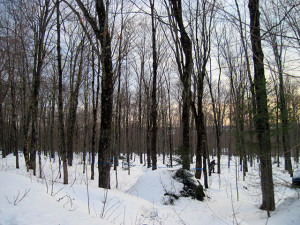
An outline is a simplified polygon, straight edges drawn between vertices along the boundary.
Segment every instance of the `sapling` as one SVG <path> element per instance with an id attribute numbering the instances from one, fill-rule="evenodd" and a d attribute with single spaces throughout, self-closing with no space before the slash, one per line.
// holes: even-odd
<path id="1" fill-rule="evenodd" d="M 28 193 L 29 193 L 31 189 L 25 189 L 24 193 L 21 197 L 20 195 L 20 191 L 17 192 L 19 193 L 15 196 L 14 196 L 12 200 L 9 200 L 7 196 L 6 197 L 7 200 L 9 204 L 16 205 L 22 201 L 25 197 L 28 197 Z"/>

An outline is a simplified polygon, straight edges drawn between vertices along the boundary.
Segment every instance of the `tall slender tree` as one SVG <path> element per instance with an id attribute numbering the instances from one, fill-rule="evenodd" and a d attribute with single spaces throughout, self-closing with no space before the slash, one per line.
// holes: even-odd
<path id="1" fill-rule="evenodd" d="M 102 188 L 110 188 L 110 166 L 109 159 L 111 151 L 111 142 L 112 120 L 113 86 L 113 73 L 112 62 L 111 39 L 110 32 L 108 24 L 108 19 L 109 1 L 107 1 L 105 5 L 103 0 L 97 0 L 95 3 L 95 7 L 98 21 L 92 16 L 81 0 L 76 0 L 77 3 L 94 32 L 96 38 L 100 41 L 101 47 L 102 76 L 101 85 L 101 114 L 100 137 L 98 153 L 98 163 L 99 179 L 98 186 Z"/>
<path id="2" fill-rule="evenodd" d="M 206 0 L 200 1 L 198 0 L 196 4 L 195 19 L 195 28 L 193 42 L 194 40 L 195 62 L 195 67 L 196 69 L 194 78 L 196 87 L 195 94 L 197 98 L 197 102 L 192 101 L 192 110 L 195 120 L 197 135 L 196 167 L 197 168 L 195 176 L 199 179 L 201 177 L 201 173 L 203 170 L 204 178 L 204 182 L 205 188 L 208 188 L 207 175 L 207 137 L 205 119 L 203 108 L 204 83 L 207 72 L 206 68 L 208 65 L 211 49 L 211 38 L 213 27 L 213 20 L 215 12 L 215 1 L 210 2 Z"/>
<path id="3" fill-rule="evenodd" d="M 47 30 L 51 20 L 51 18 L 56 8 L 52 5 L 50 0 L 46 0 L 43 2 L 39 2 L 38 7 L 38 21 L 36 25 L 32 28 L 34 33 L 34 54 L 33 58 L 34 62 L 34 66 L 32 74 L 32 86 L 30 100 L 30 106 L 29 110 L 30 120 L 27 121 L 28 127 L 30 126 L 27 139 L 29 148 L 27 154 L 29 154 L 29 163 L 28 161 L 29 168 L 33 170 L 34 176 L 36 173 L 36 153 L 38 146 L 37 141 L 38 123 L 37 125 L 38 118 L 38 114 L 39 96 L 41 80 L 42 71 L 45 60 L 46 54 L 46 42 Z"/>
<path id="4" fill-rule="evenodd" d="M 152 102 L 151 121 L 152 121 L 151 134 L 151 152 L 152 166 L 152 170 L 156 170 L 157 168 L 157 151 L 156 147 L 157 133 L 157 96 L 157 77 L 158 61 L 157 57 L 156 40 L 156 25 L 154 12 L 155 10 L 154 4 L 155 6 L 155 0 L 150 0 L 151 15 L 152 33 L 152 53 L 153 58 L 152 64 L 153 68 L 152 89 L 152 94 L 151 98 Z"/>
<path id="5" fill-rule="evenodd" d="M 273 10 L 271 12 L 265 11 L 264 14 L 267 30 L 273 30 L 268 35 L 268 39 L 272 49 L 275 60 L 275 67 L 277 72 L 279 83 L 279 101 L 277 101 L 279 104 L 278 108 L 280 109 L 280 119 L 282 123 L 282 131 L 281 135 L 282 145 L 284 153 L 285 163 L 285 169 L 289 172 L 291 176 L 293 175 L 291 159 L 291 153 L 289 135 L 289 126 L 288 128 L 289 122 L 288 113 L 287 100 L 285 91 L 284 76 L 283 77 L 284 71 L 284 56 L 286 49 L 284 41 L 284 36 L 286 36 L 286 33 L 283 28 L 284 24 L 278 22 L 283 19 L 281 17 L 284 15 L 280 15 L 279 10 L 277 5 L 272 1 L 273 6 Z M 272 15 L 276 14 L 274 19 L 272 19 Z"/>
<path id="6" fill-rule="evenodd" d="M 182 0 L 169 0 L 172 8 L 172 16 L 175 20 L 177 25 L 173 28 L 180 31 L 180 37 L 181 47 L 185 57 L 180 59 L 183 61 L 177 61 L 179 70 L 180 78 L 183 86 L 182 97 L 183 106 L 182 107 L 182 125 L 183 123 L 182 138 L 183 143 L 182 146 L 182 165 L 183 169 L 190 170 L 190 161 L 189 157 L 190 153 L 190 133 L 189 129 L 190 119 L 191 92 L 190 87 L 191 89 L 191 76 L 193 67 L 192 52 L 192 43 L 190 38 L 187 32 L 184 24 L 183 19 Z"/>
<path id="7" fill-rule="evenodd" d="M 95 54 L 93 50 L 92 52 L 92 75 L 93 73 L 92 82 L 92 111 L 93 119 L 91 145 L 91 179 L 94 180 L 94 174 L 95 174 L 94 170 L 95 166 L 96 144 L 96 135 L 97 115 L 99 102 L 100 82 L 100 60 L 98 56 L 98 59 L 97 64 L 95 64 Z M 96 65 L 98 69 L 96 71 Z"/>
<path id="8" fill-rule="evenodd" d="M 257 110 L 255 116 L 255 123 L 258 141 L 258 153 L 260 161 L 261 177 L 262 201 L 261 209 L 269 211 L 273 211 L 275 209 L 274 190 L 273 177 L 272 173 L 271 152 L 270 134 L 269 127 L 269 119 L 267 102 L 266 81 L 265 77 L 263 59 L 264 61 L 264 55 L 262 50 L 260 28 L 260 21 L 259 0 L 250 0 L 248 5 L 250 14 L 250 31 L 252 47 L 254 67 L 254 81 L 256 94 L 256 98 Z"/>
<path id="9" fill-rule="evenodd" d="M 59 8 L 60 4 L 60 0 L 56 0 L 57 31 L 57 46 L 58 76 L 58 104 L 59 124 L 59 144 L 60 150 L 59 152 L 62 159 L 63 165 L 63 182 L 64 184 L 68 184 L 68 179 L 67 160 L 67 155 L 65 141 L 64 121 L 63 108 L 63 101 L 62 97 L 63 85 L 63 78 L 62 61 L 61 57 L 60 36 L 60 10 Z"/>
<path id="10" fill-rule="evenodd" d="M 71 51 L 75 51 L 75 54 L 71 52 L 70 72 L 70 91 L 69 106 L 67 119 L 66 124 L 66 141 L 67 155 L 68 165 L 72 167 L 73 155 L 73 145 L 75 128 L 76 120 L 76 114 L 77 110 L 78 102 L 79 89 L 82 81 L 83 67 L 83 56 L 85 40 L 85 36 L 82 36 L 79 45 L 75 47 L 77 49 L 71 49 Z"/>

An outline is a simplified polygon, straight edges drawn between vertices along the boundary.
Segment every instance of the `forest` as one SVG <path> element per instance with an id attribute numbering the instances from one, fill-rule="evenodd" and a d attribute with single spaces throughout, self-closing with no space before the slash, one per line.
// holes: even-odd
<path id="1" fill-rule="evenodd" d="M 262 198 L 261 209 L 272 212 L 275 208 L 272 165 L 280 166 L 280 157 L 284 157 L 284 169 L 293 177 L 293 164 L 299 167 L 300 134 L 300 75 L 300 3 L 295 0 L 227 0 L 71 0 L 0 0 L 0 150 L 3 159 L 12 153 L 15 158 L 15 167 L 19 169 L 20 159 L 25 160 L 26 169 L 38 177 L 43 178 L 42 157 L 59 163 L 64 184 L 69 184 L 68 169 L 73 165 L 75 156 L 80 156 L 83 164 L 82 173 L 86 173 L 86 163 L 90 166 L 89 179 L 98 181 L 98 187 L 111 189 L 111 171 L 120 169 L 119 160 L 127 161 L 129 174 L 132 157 L 139 156 L 138 163 L 154 170 L 159 170 L 157 163 L 159 156 L 168 168 L 179 163 L 185 170 L 191 170 L 191 164 L 196 163 L 195 177 L 203 180 L 202 185 L 208 189 L 209 165 L 212 158 L 216 158 L 216 173 L 221 175 L 221 156 L 228 156 L 228 167 L 231 157 L 238 157 L 243 177 L 247 176 L 248 169 L 255 161 L 259 162 Z"/>

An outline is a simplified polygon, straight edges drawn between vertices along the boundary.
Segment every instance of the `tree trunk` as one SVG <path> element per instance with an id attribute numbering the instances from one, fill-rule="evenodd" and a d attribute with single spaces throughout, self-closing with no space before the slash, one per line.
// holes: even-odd
<path id="1" fill-rule="evenodd" d="M 196 167 L 195 178 L 197 179 L 201 179 L 201 176 L 203 169 L 202 161 L 203 153 L 201 145 L 202 144 L 201 141 L 202 139 L 201 134 L 202 136 L 200 129 L 197 127 L 201 127 L 197 119 L 196 124 L 197 136 L 196 153 Z M 205 188 L 207 188 L 206 186 Z"/>
<path id="2" fill-rule="evenodd" d="M 51 110 L 50 115 L 51 113 L 50 131 L 50 145 L 51 157 L 54 161 L 55 157 L 54 138 L 54 134 L 55 118 L 55 107 L 56 101 L 55 103 L 56 95 L 56 80 L 54 76 L 53 78 L 52 95 Z"/>
<path id="3" fill-rule="evenodd" d="M 111 131 L 112 121 L 113 89 L 113 75 L 112 68 L 111 47 L 111 43 L 110 34 L 108 28 L 108 24 L 107 17 L 104 5 L 103 1 L 97 1 L 96 5 L 97 11 L 99 17 L 100 33 L 101 50 L 102 54 L 101 54 L 103 62 L 102 63 L 102 74 L 101 91 L 102 89 L 101 98 L 101 114 L 100 137 L 98 155 L 99 187 L 104 188 L 110 188 L 110 169 L 111 165 L 106 162 L 109 162 L 109 158 L 111 150 Z M 106 9 L 108 12 L 108 7 Z"/>
<path id="4" fill-rule="evenodd" d="M 156 147 L 157 131 L 157 101 L 156 97 L 157 87 L 157 70 L 158 64 L 157 59 L 156 38 L 156 27 L 154 15 L 154 0 L 150 0 L 151 13 L 152 31 L 152 41 L 153 61 L 153 76 L 152 97 L 151 95 L 152 102 L 151 121 L 152 121 L 151 138 L 151 152 L 152 166 L 152 170 L 156 170 L 157 168 L 157 151 Z"/>
<path id="5" fill-rule="evenodd" d="M 120 37 L 120 41 L 118 63 L 118 79 L 117 94 L 116 113 L 116 134 L 115 138 L 116 146 L 114 152 L 114 170 L 117 170 L 118 162 L 119 155 L 121 147 L 121 101 L 120 97 L 121 85 L 121 52 L 120 54 L 121 47 L 122 37 Z"/>
<path id="6" fill-rule="evenodd" d="M 45 44 L 45 39 L 47 27 L 54 11 L 54 8 L 50 9 L 50 0 L 45 0 L 43 7 L 41 9 L 37 26 L 33 28 L 35 34 L 34 37 L 34 67 L 32 77 L 32 85 L 30 101 L 30 106 L 29 113 L 31 116 L 31 131 L 29 135 L 30 139 L 28 139 L 29 143 L 29 154 L 30 152 L 29 161 L 29 168 L 33 170 L 33 174 L 36 175 L 36 152 L 38 147 L 37 138 L 37 119 L 38 115 L 39 93 L 40 89 L 41 75 L 45 57 L 46 57 Z"/>
<path id="7" fill-rule="evenodd" d="M 28 106 L 30 104 L 27 104 L 27 79 L 25 71 L 22 76 L 22 86 L 21 90 L 22 96 L 21 94 L 22 113 L 22 123 L 21 121 L 22 127 L 23 146 L 23 152 L 25 163 L 28 172 L 29 167 L 29 163 L 28 144 L 28 139 L 27 141 L 28 135 L 27 136 L 28 131 L 29 121 Z"/>
<path id="8" fill-rule="evenodd" d="M 139 79 L 139 86 L 138 109 L 138 127 L 140 135 L 140 139 L 138 141 L 138 148 L 139 152 L 140 164 L 143 164 L 143 159 L 142 140 L 144 137 L 143 133 L 142 116 L 142 79 L 144 71 L 144 63 L 142 60 L 141 65 L 141 75 Z"/>
<path id="9" fill-rule="evenodd" d="M 84 137 L 83 154 L 83 173 L 85 173 L 86 163 L 86 154 L 88 147 L 88 141 L 87 141 L 89 136 L 88 133 L 88 103 L 89 105 L 88 98 L 88 78 L 86 75 L 85 79 L 84 104 Z"/>
<path id="10" fill-rule="evenodd" d="M 95 66 L 94 61 L 95 63 L 94 52 L 93 50 L 92 52 L 92 67 L 93 73 L 92 86 L 93 112 L 93 117 L 92 134 L 92 138 L 91 143 L 92 141 L 91 152 L 92 157 L 91 162 L 91 180 L 94 180 L 94 170 L 96 147 L 96 131 L 97 119 L 98 103 L 100 87 L 100 75 L 98 71 L 97 77 L 97 81 L 96 92 L 95 94 L 95 79 L 96 75 Z M 100 70 L 100 61 L 98 56 L 98 70 L 99 72 Z"/>
<path id="11" fill-rule="evenodd" d="M 125 119 L 125 144 L 124 146 L 126 150 L 126 159 L 127 163 L 128 175 L 130 175 L 130 165 L 131 167 L 130 160 L 130 156 L 131 150 L 130 152 L 129 137 L 129 124 L 130 102 L 129 90 L 128 79 L 126 75 L 125 87 L 126 85 L 126 111 L 124 117 L 125 115 L 124 121 Z M 127 63 L 126 66 L 127 67 Z M 127 68 L 125 69 L 127 70 Z"/>
<path id="12" fill-rule="evenodd" d="M 276 39 L 276 37 L 273 37 L 273 41 L 272 45 L 279 74 L 278 73 L 279 79 L 279 98 L 280 116 L 282 123 L 282 143 L 284 152 L 285 164 L 285 168 L 289 173 L 292 178 L 293 175 L 291 159 L 291 150 L 289 145 L 290 143 L 289 139 L 288 116 L 288 111 L 286 101 L 286 97 L 284 91 L 283 71 L 283 67 L 282 63 L 281 54 L 279 51 L 278 46 Z"/>
<path id="13" fill-rule="evenodd" d="M 11 143 L 12 151 L 14 155 L 16 158 L 16 167 L 18 170 L 19 166 L 18 146 L 17 144 L 18 140 L 17 139 L 17 127 L 16 122 L 17 124 L 16 105 L 16 95 L 15 76 L 15 63 L 16 63 L 13 57 L 11 57 L 10 50 L 7 42 L 8 56 L 8 68 L 10 84 L 11 107 L 11 133 L 9 138 Z M 16 50 L 16 46 L 14 46 L 15 52 Z"/>
<path id="14" fill-rule="evenodd" d="M 105 7 L 103 0 L 96 1 L 96 10 L 98 21 L 94 19 L 84 5 L 81 0 L 76 0 L 77 3 L 84 15 L 86 19 L 91 26 L 97 39 L 100 41 L 101 45 L 102 76 L 101 89 L 102 90 L 101 97 L 101 114 L 100 137 L 98 153 L 98 162 L 99 180 L 98 185 L 102 188 L 110 188 L 110 169 L 111 165 L 108 163 L 111 152 L 111 142 L 112 120 L 113 91 L 113 70 L 112 63 L 111 44 L 111 40 L 110 33 L 108 25 L 108 7 L 109 1 L 107 1 Z"/>
<path id="15" fill-rule="evenodd" d="M 60 14 L 59 7 L 59 0 L 56 1 L 57 7 L 57 50 L 58 70 L 59 79 L 58 88 L 58 104 L 59 124 L 59 140 L 60 148 L 59 155 L 61 156 L 63 163 L 63 182 L 64 184 L 68 184 L 68 175 L 67 164 L 66 151 L 65 138 L 64 125 L 63 104 L 62 94 L 63 88 L 62 82 L 63 78 L 63 74 L 61 61 L 61 57 L 60 36 L 60 22 L 59 18 Z M 59 161 L 60 163 L 60 158 Z"/>
<path id="16" fill-rule="evenodd" d="M 169 146 L 170 162 L 170 167 L 173 167 L 173 145 L 172 134 L 173 130 L 172 125 L 171 107 L 170 104 L 171 106 L 170 101 L 170 93 L 169 96 L 169 125 L 168 129 L 169 139 Z"/>
<path id="17" fill-rule="evenodd" d="M 190 168 L 190 157 L 189 159 L 190 151 L 190 140 L 189 124 L 190 116 L 191 90 L 190 92 L 191 80 L 192 66 L 193 62 L 192 57 L 192 45 L 191 40 L 187 33 L 183 22 L 182 13 L 182 7 L 181 0 L 170 0 L 172 5 L 173 15 L 177 23 L 181 36 L 180 40 L 183 51 L 185 56 L 185 60 L 181 77 L 180 78 L 183 85 L 182 98 L 183 103 L 182 110 L 182 124 L 183 122 L 182 139 L 182 168 L 189 170 Z"/>
<path id="18" fill-rule="evenodd" d="M 67 156 L 68 165 L 72 167 L 73 155 L 73 140 L 75 128 L 76 121 L 76 117 L 78 102 L 79 89 L 81 82 L 82 77 L 83 61 L 84 40 L 85 38 L 83 37 L 80 43 L 77 47 L 74 59 L 74 65 L 71 72 L 71 77 L 72 77 L 70 86 L 70 93 L 69 108 L 68 112 L 66 132 L 67 136 L 66 138 Z M 74 86 L 73 82 L 76 80 L 74 79 L 75 75 L 76 67 L 78 56 L 79 58 L 79 65 L 78 69 L 76 82 Z"/>
<path id="19" fill-rule="evenodd" d="M 259 0 L 249 0 L 250 24 L 250 29 L 252 48 L 253 53 L 254 71 L 254 79 L 256 94 L 257 111 L 255 117 L 255 123 L 258 141 L 259 143 L 259 152 L 261 175 L 262 201 L 261 209 L 269 211 L 273 211 L 275 209 L 274 190 L 272 171 L 271 154 L 270 132 L 269 129 L 269 119 L 267 103 L 266 82 L 264 71 L 264 67 L 263 60 L 264 57 L 262 49 L 261 42 L 259 12 Z"/>
<path id="20" fill-rule="evenodd" d="M 147 168 L 150 168 L 151 166 L 151 144 L 152 146 L 151 139 L 151 126 L 152 126 L 151 124 L 150 111 L 149 96 L 147 96 L 148 103 L 147 106 L 147 132 L 146 143 L 147 147 L 146 145 L 147 151 Z"/>

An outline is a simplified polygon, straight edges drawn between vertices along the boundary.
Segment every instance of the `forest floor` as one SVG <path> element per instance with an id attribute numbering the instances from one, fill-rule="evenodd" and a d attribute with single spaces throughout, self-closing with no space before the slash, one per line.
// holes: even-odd
<path id="1" fill-rule="evenodd" d="M 20 169 L 14 169 L 15 157 L 11 155 L 0 159 L 0 225 L 63 225 L 118 224 L 129 225 L 162 224 L 167 225 L 186 224 L 191 225 L 208 224 L 219 225 L 227 224 L 254 225 L 266 224 L 275 225 L 300 225 L 300 189 L 291 188 L 291 177 L 283 168 L 283 158 L 280 168 L 273 164 L 273 174 L 275 189 L 276 210 L 268 217 L 267 212 L 259 209 L 261 202 L 260 180 L 257 162 L 250 168 L 244 181 L 241 170 L 236 164 L 239 159 L 233 157 L 228 168 L 228 158 L 224 156 L 221 162 L 221 175 L 213 173 L 209 180 L 209 187 L 205 192 L 206 196 L 203 202 L 188 198 L 182 197 L 174 201 L 173 205 L 169 204 L 169 196 L 164 196 L 165 192 L 178 194 L 184 185 L 173 179 L 174 171 L 180 167 L 167 168 L 162 162 L 162 157 L 158 156 L 158 169 L 153 171 L 140 164 L 138 156 L 133 160 L 129 175 L 127 170 L 121 168 L 121 164 L 116 172 L 111 170 L 111 190 L 97 188 L 98 181 L 97 168 L 95 168 L 95 180 L 90 180 L 90 165 L 86 165 L 88 173 L 83 173 L 83 165 L 80 155 L 74 155 L 73 166 L 68 168 L 69 176 L 69 185 L 62 185 L 62 178 L 59 178 L 58 161 L 52 162 L 46 157 L 42 157 L 42 178 L 34 177 L 31 172 L 27 172 L 24 163 L 24 159 L 20 153 Z M 192 163 L 191 168 L 195 167 Z"/>

